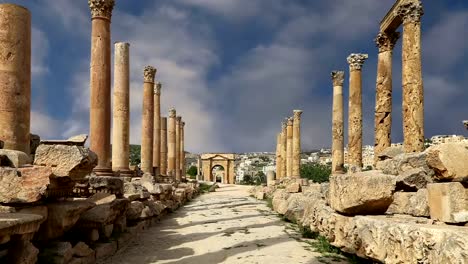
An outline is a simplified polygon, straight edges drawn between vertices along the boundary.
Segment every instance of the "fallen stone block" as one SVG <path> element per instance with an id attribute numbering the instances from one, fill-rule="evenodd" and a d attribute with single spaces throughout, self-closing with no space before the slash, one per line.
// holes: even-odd
<path id="1" fill-rule="evenodd" d="M 283 215 L 287 212 L 288 206 L 288 201 L 287 201 L 290 195 L 286 190 L 282 189 L 278 189 L 273 195 L 272 202 L 273 209 L 278 212 L 278 213 Z"/>
<path id="2" fill-rule="evenodd" d="M 96 203 L 95 207 L 88 210 L 81 215 L 78 221 L 77 225 L 81 227 L 88 228 L 100 228 L 106 225 L 111 224 L 120 216 L 125 214 L 126 211 L 130 202 L 126 199 L 117 199 L 115 195 L 106 194 L 102 193 L 99 193 L 88 199 L 88 201 Z"/>
<path id="3" fill-rule="evenodd" d="M 260 191 L 255 194 L 256 199 L 260 200 L 264 200 L 266 198 L 266 194 L 262 191 Z"/>
<path id="4" fill-rule="evenodd" d="M 16 211 L 17 213 L 26 214 L 32 214 L 39 215 L 43 217 L 41 223 L 41 224 L 48 219 L 48 209 L 47 207 L 43 205 L 38 205 L 40 206 L 36 206 L 17 208 Z"/>
<path id="5" fill-rule="evenodd" d="M 421 189 L 416 192 L 398 192 L 394 193 L 393 199 L 392 203 L 387 210 L 386 214 L 405 214 L 414 216 L 429 217 L 429 210 L 427 194 L 427 189 Z"/>
<path id="6" fill-rule="evenodd" d="M 418 153 L 406 153 L 400 154 L 396 156 L 392 159 L 388 159 L 383 161 L 378 161 L 376 165 L 376 169 L 381 171 L 385 174 L 398 175 L 402 173 L 411 169 L 417 168 L 421 168 L 425 171 L 428 176 L 432 176 L 435 172 L 430 168 L 429 168 L 426 162 L 426 152 L 420 152 Z"/>
<path id="7" fill-rule="evenodd" d="M 468 159 L 468 143 L 445 143 L 429 147 L 426 151 L 426 161 L 428 166 L 435 171 L 434 179 L 442 181 L 468 181 L 468 162 L 466 162 Z"/>
<path id="8" fill-rule="evenodd" d="M 132 201 L 129 205 L 129 207 L 126 212 L 126 216 L 128 220 L 135 220 L 139 218 L 145 206 L 142 201 Z"/>
<path id="9" fill-rule="evenodd" d="M 15 150 L 1 149 L 0 150 L 0 166 L 19 168 L 31 163 L 31 159 L 30 159 L 29 155 L 23 152 Z"/>
<path id="10" fill-rule="evenodd" d="M 297 193 L 301 192 L 301 187 L 300 183 L 295 182 L 288 184 L 286 187 L 286 191 L 289 193 Z"/>
<path id="11" fill-rule="evenodd" d="M 380 153 L 378 155 L 378 161 L 384 161 L 382 160 L 392 159 L 399 155 L 404 153 L 404 148 L 401 144 L 401 146 L 395 146 L 389 147 L 385 149 Z"/>
<path id="12" fill-rule="evenodd" d="M 37 264 L 39 250 L 29 241 L 25 240 L 18 240 L 20 241 L 15 241 L 13 245 L 11 245 L 11 246 L 6 257 L 9 262 L 7 263 L 18 264 Z"/>
<path id="13" fill-rule="evenodd" d="M 285 213 L 284 212 L 284 217 L 291 221 L 291 222 L 296 223 L 300 220 L 301 220 L 304 214 L 304 206 L 306 205 L 307 201 L 306 196 L 305 196 L 301 193 L 295 193 L 290 195 L 287 201 L 287 209 Z"/>
<path id="14" fill-rule="evenodd" d="M 40 251 L 38 258 L 39 263 L 64 264 L 67 264 L 72 259 L 73 255 L 73 250 L 72 245 L 68 242 L 56 242 L 48 245 Z"/>
<path id="15" fill-rule="evenodd" d="M 78 242 L 73 248 L 73 256 L 78 257 L 86 257 L 92 255 L 94 255 L 94 250 L 91 249 L 86 243 L 82 242 Z"/>
<path id="16" fill-rule="evenodd" d="M 417 190 L 426 188 L 426 187 L 428 183 L 432 183 L 433 181 L 431 177 L 427 175 L 426 170 L 420 167 L 421 168 L 413 168 L 408 170 L 401 173 L 397 176 L 397 190 L 406 190 L 410 189 Z"/>
<path id="17" fill-rule="evenodd" d="M 330 187 L 329 192 L 330 206 L 335 210 L 341 213 L 349 215 L 364 214 L 381 214 L 385 212 L 393 201 L 393 196 L 396 186 L 396 179 L 394 176 L 384 174 L 379 171 L 367 171 L 352 174 L 334 175 L 330 176 Z"/>
<path id="18" fill-rule="evenodd" d="M 460 182 L 451 182 L 449 183 L 438 183 L 428 184 L 427 188 L 428 190 L 428 199 L 430 215 L 431 219 L 439 220 L 448 223 L 463 223 L 468 222 L 468 188 Z"/>
<path id="19" fill-rule="evenodd" d="M 119 195 L 123 194 L 124 181 L 121 177 L 107 176 L 101 176 L 91 175 L 86 177 L 88 180 L 89 188 L 94 191 L 93 192 L 97 193 L 102 192 L 110 194 L 114 194 Z"/>
<path id="20" fill-rule="evenodd" d="M 79 146 L 57 145 L 51 145 L 41 144 L 36 151 L 34 163 L 36 165 L 51 167 L 53 172 L 58 177 L 62 177 L 67 176 L 74 180 L 79 180 L 90 174 L 95 166 L 97 165 L 97 155 L 87 148 Z"/>
<path id="21" fill-rule="evenodd" d="M 150 193 L 148 191 L 145 187 L 141 185 L 141 182 L 137 181 L 133 181 L 135 182 L 128 182 L 124 183 L 123 189 L 124 193 L 124 197 L 132 201 L 139 199 L 147 199 L 150 197 Z"/>
<path id="22" fill-rule="evenodd" d="M 42 216 L 33 214 L 9 213 L 0 213 L 0 237 L 5 237 L 15 235 L 21 235 L 38 232 L 37 231 L 43 218 Z"/>
<path id="23" fill-rule="evenodd" d="M 6 168 L 0 167 L 0 203 L 31 203 L 39 201 L 45 195 L 50 182 L 50 177 L 52 176 L 52 172 L 49 168 L 41 167 L 28 167 L 16 169 L 14 168 Z"/>

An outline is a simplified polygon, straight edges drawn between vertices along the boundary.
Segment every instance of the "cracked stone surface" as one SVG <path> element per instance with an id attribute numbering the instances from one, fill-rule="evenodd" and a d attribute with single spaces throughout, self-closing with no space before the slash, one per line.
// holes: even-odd
<path id="1" fill-rule="evenodd" d="M 305 263 L 309 264 L 323 263 L 322 254 L 312 251 L 309 245 L 304 241 L 300 241 L 300 234 L 292 228 L 290 224 L 283 221 L 267 207 L 265 202 L 258 201 L 248 195 L 249 186 L 222 185 L 215 192 L 202 195 L 174 213 L 169 215 L 156 225 L 140 234 L 138 240 L 133 242 L 115 255 L 102 263 L 122 264 L 127 263 L 137 264 L 142 263 Z M 339 262 L 326 258 L 327 263 L 348 263 L 343 261 Z"/>

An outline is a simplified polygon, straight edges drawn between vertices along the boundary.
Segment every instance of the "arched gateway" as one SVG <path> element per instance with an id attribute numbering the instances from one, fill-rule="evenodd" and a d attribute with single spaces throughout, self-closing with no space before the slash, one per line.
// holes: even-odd
<path id="1" fill-rule="evenodd" d="M 201 168 L 198 169 L 203 174 L 201 176 L 204 181 L 213 181 L 213 182 L 217 181 L 214 177 L 213 172 L 213 168 L 217 166 L 221 166 L 225 171 L 220 175 L 223 175 L 221 181 L 223 183 L 230 184 L 234 184 L 235 179 L 234 174 L 234 168 L 235 154 L 221 153 L 207 153 L 201 155 Z M 218 183 L 220 180 L 218 179 Z"/>

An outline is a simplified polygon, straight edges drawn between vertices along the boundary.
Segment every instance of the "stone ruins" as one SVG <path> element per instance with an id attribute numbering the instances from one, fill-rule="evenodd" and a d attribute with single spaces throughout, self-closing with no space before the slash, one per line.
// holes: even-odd
<path id="1" fill-rule="evenodd" d="M 362 171 L 362 84 L 361 75 L 367 54 L 351 54 L 348 58 L 350 79 L 349 84 L 348 158 L 349 166 L 346 173 L 344 166 L 344 126 L 343 95 L 344 71 L 332 71 L 333 85 L 332 130 L 332 171 L 329 183 L 318 184 L 298 177 L 294 170 L 297 159 L 295 148 L 300 148 L 294 135 L 300 133 L 295 128 L 291 133 L 289 128 L 296 127 L 297 118 L 288 118 L 286 132 L 283 124 L 281 132 L 277 137 L 276 158 L 277 162 L 276 179 L 268 179 L 268 185 L 252 188 L 251 193 L 258 199 L 272 199 L 273 209 L 287 219 L 323 236 L 333 245 L 346 252 L 381 263 L 468 263 L 468 162 L 468 143 L 446 143 L 424 148 L 423 87 L 421 65 L 421 19 L 423 8 L 420 0 L 398 0 L 381 22 L 380 31 L 375 41 L 379 50 L 377 70 L 375 120 L 375 136 L 376 170 Z M 402 74 L 403 102 L 403 122 L 404 146 L 391 147 L 392 81 L 392 50 L 400 35 L 396 30 L 403 24 Z M 464 126 L 468 129 L 468 121 L 463 121 Z M 287 140 L 282 140 L 285 133 Z M 285 171 L 282 164 L 286 164 Z"/>
<path id="2" fill-rule="evenodd" d="M 38 136 L 30 134 L 31 76 L 31 13 L 25 8 L 12 4 L 0 4 L 0 24 L 3 30 L 0 36 L 0 54 L 10 54 L 2 57 L 0 81 L 0 263 L 93 263 L 108 258 L 150 226 L 156 224 L 162 216 L 177 209 L 198 194 L 199 183 L 185 178 L 184 123 L 179 115 L 176 122 L 175 109 L 169 111 L 169 127 L 166 117 L 161 117 L 160 107 L 161 83 L 155 82 L 156 68 L 147 65 L 143 70 L 143 101 L 141 149 L 141 169 L 129 166 L 130 146 L 130 92 L 129 81 L 130 43 L 115 42 L 114 53 L 113 105 L 111 110 L 111 33 L 110 26 L 114 0 L 88 0 L 92 21 L 90 75 L 90 148 L 84 147 L 88 135 L 80 135 L 64 140 L 41 140 Z M 111 148 L 111 129 L 113 135 Z M 114 123 L 111 127 L 111 115 Z"/>

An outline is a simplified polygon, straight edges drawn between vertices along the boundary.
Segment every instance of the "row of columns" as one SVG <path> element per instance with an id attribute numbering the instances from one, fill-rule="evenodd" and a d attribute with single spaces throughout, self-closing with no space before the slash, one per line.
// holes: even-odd
<path id="1" fill-rule="evenodd" d="M 281 127 L 281 132 L 277 134 L 276 155 L 276 178 L 278 179 L 288 177 L 300 178 L 301 144 L 300 124 L 301 120 L 302 110 L 293 110 L 293 116 L 286 118 Z"/>
<path id="2" fill-rule="evenodd" d="M 395 12 L 403 22 L 402 77 L 403 97 L 402 95 L 404 149 L 406 153 L 424 151 L 423 86 L 421 64 L 421 25 L 420 21 L 423 11 L 421 1 L 407 3 L 401 6 Z M 399 32 L 380 32 L 375 41 L 379 50 L 377 70 L 375 120 L 375 144 L 374 153 L 377 161 L 378 154 L 391 145 L 392 99 L 392 61 L 393 49 L 400 36 Z M 349 171 L 354 172 L 362 169 L 362 67 L 368 56 L 367 54 L 351 54 L 348 58 L 350 79 L 349 80 L 348 158 Z M 343 98 L 344 71 L 339 71 L 332 72 L 333 88 L 332 141 L 332 173 L 344 173 Z"/>

